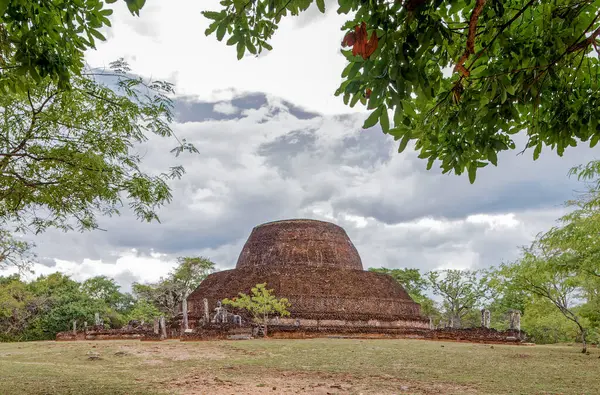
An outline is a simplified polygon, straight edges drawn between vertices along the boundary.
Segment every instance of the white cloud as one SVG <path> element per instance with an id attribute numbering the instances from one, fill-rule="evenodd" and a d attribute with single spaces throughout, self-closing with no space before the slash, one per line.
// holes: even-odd
<path id="1" fill-rule="evenodd" d="M 213 111 L 216 112 L 228 115 L 234 114 L 239 110 L 229 102 L 219 102 L 213 106 Z"/>
<path id="2" fill-rule="evenodd" d="M 34 267 L 39 275 L 59 270 L 81 280 L 100 274 L 116 277 L 125 287 L 133 281 L 155 281 L 171 269 L 177 256 L 197 254 L 210 257 L 222 268 L 232 267 L 253 225 L 282 218 L 305 217 L 332 221 L 344 227 L 360 252 L 365 267 L 416 267 L 425 271 L 437 268 L 480 268 L 514 258 L 519 245 L 526 244 L 536 233 L 551 226 L 562 211 L 559 206 L 575 185 L 565 178 L 569 167 L 593 158 L 593 152 L 582 147 L 566 152 L 562 159 L 547 151 L 534 163 L 528 154 L 516 158 L 513 151 L 499 156 L 499 166 L 480 169 L 476 185 L 470 185 L 466 177 L 444 176 L 435 170 L 425 171 L 425 163 L 409 150 L 398 156 L 396 143 L 376 129 L 361 131 L 364 115 L 360 106 L 350 110 L 335 93 L 346 59 L 340 54 L 341 26 L 348 16 L 336 15 L 334 0 L 327 1 L 330 11 L 324 16 L 312 10 L 301 17 L 284 19 L 272 42 L 274 50 L 258 58 L 249 56 L 237 61 L 234 48 L 203 35 L 208 23 L 199 11 L 219 8 L 219 0 L 172 0 L 168 2 L 147 2 L 139 18 L 129 15 L 124 2 L 116 2 L 107 41 L 85 55 L 89 64 L 100 67 L 122 56 L 131 63 L 134 73 L 175 81 L 177 93 L 191 105 L 187 121 L 173 125 L 178 135 L 194 143 L 201 154 L 174 158 L 160 138 L 153 137 L 139 149 L 145 156 L 144 168 L 158 173 L 175 164 L 184 163 L 187 173 L 181 181 L 172 182 L 174 201 L 160 212 L 162 224 L 139 223 L 126 209 L 122 217 L 101 220 L 108 232 L 68 233 L 50 231 L 36 239 L 41 262 Z M 257 107 L 245 102 L 246 92 L 266 92 L 266 104 Z M 294 115 L 293 104 L 325 115 L 316 117 Z M 201 100 L 209 103 L 203 108 L 194 105 Z"/>
<path id="3" fill-rule="evenodd" d="M 176 76 L 177 92 L 210 100 L 214 99 L 213 91 L 234 87 L 238 90 L 268 92 L 311 110 L 330 114 L 346 112 L 356 112 L 343 104 L 342 98 L 333 95 L 340 82 L 345 59 L 339 51 L 343 33 L 340 28 L 348 17 L 332 12 L 314 19 L 308 25 L 305 15 L 300 18 L 284 18 L 272 41 L 273 51 L 261 57 L 247 56 L 238 62 L 234 46 L 226 46 L 224 42 L 218 42 L 214 35 L 207 37 L 203 34 L 210 21 L 201 15 L 200 11 L 221 9 L 218 0 L 173 0 L 166 2 L 154 2 L 145 6 L 139 18 L 131 16 L 123 1 L 113 4 L 115 12 L 111 18 L 112 25 L 107 42 L 99 44 L 97 50 L 88 52 L 86 58 L 92 66 L 102 66 L 122 56 L 130 62 L 134 72 L 159 78 L 170 78 Z"/>
<path id="4" fill-rule="evenodd" d="M 176 256 L 199 255 L 211 258 L 221 269 L 233 267 L 244 243 L 254 226 L 267 221 L 289 218 L 315 218 L 337 223 L 345 229 L 361 254 L 364 267 L 414 267 L 426 271 L 438 268 L 478 269 L 516 258 L 519 245 L 527 244 L 538 232 L 548 228 L 563 211 L 559 204 L 568 197 L 575 184 L 563 176 L 569 167 L 592 157 L 593 151 L 580 147 L 560 158 L 550 154 L 536 163 L 508 153 L 499 156 L 501 167 L 484 170 L 475 185 L 470 185 L 465 177 L 445 176 L 434 170 L 427 172 L 414 152 L 395 153 L 394 141 L 377 130 L 361 131 L 360 116 L 319 116 L 300 120 L 286 102 L 268 94 L 260 107 L 249 105 L 250 98 L 236 95 L 229 98 L 241 112 L 237 119 L 216 120 L 215 103 L 189 104 L 189 113 L 202 120 L 173 124 L 180 137 L 194 143 L 200 151 L 200 155 L 185 155 L 175 158 L 167 151 L 164 139 L 153 137 L 139 149 L 145 154 L 144 168 L 157 173 L 174 164 L 183 164 L 188 172 L 183 179 L 172 183 L 174 201 L 159 212 L 162 224 L 139 223 L 127 209 L 121 217 L 103 218 L 100 225 L 108 232 L 75 233 L 49 232 L 36 238 L 40 262 L 35 268 L 39 275 L 61 270 L 79 280 L 102 274 L 114 277 L 127 289 L 132 281 L 156 281 L 173 267 Z"/>

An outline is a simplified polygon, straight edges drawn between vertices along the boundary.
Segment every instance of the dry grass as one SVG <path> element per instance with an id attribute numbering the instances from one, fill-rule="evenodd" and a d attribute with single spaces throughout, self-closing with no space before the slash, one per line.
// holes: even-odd
<path id="1" fill-rule="evenodd" d="M 74 342 L 40 342 L 0 344 L 0 394 L 279 394 L 283 393 L 336 394 L 597 394 L 600 387 L 600 350 L 592 349 L 590 355 L 581 354 L 576 346 L 513 346 L 407 340 L 376 340 L 314 339 L 310 340 L 266 340 L 181 343 L 177 341 L 157 342 L 122 341 Z M 90 360 L 90 353 L 99 355 L 100 359 Z"/>

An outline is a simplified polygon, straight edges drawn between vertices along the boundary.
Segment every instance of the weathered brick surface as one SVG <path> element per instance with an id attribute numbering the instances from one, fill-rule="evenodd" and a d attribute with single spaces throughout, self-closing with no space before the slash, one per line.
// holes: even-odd
<path id="1" fill-rule="evenodd" d="M 338 226 L 327 222 L 308 220 L 287 220 L 264 224 L 254 228 L 240 255 L 235 269 L 218 272 L 208 276 L 188 298 L 188 307 L 193 317 L 202 317 L 204 312 L 203 298 L 208 299 L 211 316 L 218 300 L 235 297 L 241 292 L 249 293 L 252 287 L 259 283 L 264 283 L 280 297 L 287 297 L 292 305 L 290 312 L 292 318 L 364 321 L 414 321 L 414 326 L 423 327 L 427 321 L 421 316 L 420 307 L 392 277 L 383 274 L 364 271 L 360 257 L 344 230 Z"/>
<path id="2" fill-rule="evenodd" d="M 285 220 L 263 224 L 255 227 L 243 248 L 238 259 L 237 268 L 264 266 L 271 268 L 276 266 L 293 267 L 297 266 L 330 267 L 363 270 L 361 259 L 356 249 L 342 228 L 330 223 L 313 220 Z"/>
<path id="3" fill-rule="evenodd" d="M 269 327 L 269 335 L 273 338 L 298 338 L 331 337 L 370 338 L 408 338 L 432 340 L 449 341 L 496 344 L 519 344 L 524 340 L 523 334 L 515 331 L 497 331 L 493 329 L 481 328 L 453 329 L 446 329 L 430 330 L 422 328 L 409 328 L 405 327 L 399 328 L 364 326 L 366 327 L 354 326 L 347 326 L 343 327 L 335 326 L 322 326 L 302 327 L 298 328 L 287 325 L 273 325 Z"/>

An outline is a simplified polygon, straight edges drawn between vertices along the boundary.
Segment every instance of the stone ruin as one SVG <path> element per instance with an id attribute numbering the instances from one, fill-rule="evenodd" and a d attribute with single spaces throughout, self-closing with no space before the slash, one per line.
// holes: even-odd
<path id="1" fill-rule="evenodd" d="M 365 271 L 360 257 L 355 247 L 342 228 L 331 223 L 313 220 L 300 219 L 271 222 L 255 227 L 240 253 L 235 269 L 210 274 L 187 299 L 190 328 L 207 322 L 206 314 L 224 298 L 233 298 L 241 292 L 248 293 L 256 284 L 266 282 L 269 289 L 273 289 L 276 297 L 285 297 L 291 302 L 290 317 L 276 318 L 272 324 L 300 328 L 337 328 L 341 327 L 398 329 L 403 328 L 429 328 L 429 320 L 421 316 L 419 304 L 415 303 L 401 285 L 388 275 Z"/>
<path id="2" fill-rule="evenodd" d="M 272 337 L 315 337 L 335 334 L 350 337 L 411 337 L 429 339 L 487 342 L 518 342 L 521 338 L 517 315 L 513 314 L 511 329 L 503 332 L 490 329 L 490 311 L 482 311 L 482 327 L 456 330 L 431 328 L 430 320 L 421 315 L 420 305 L 414 302 L 402 286 L 389 275 L 365 271 L 357 250 L 343 229 L 331 223 L 305 219 L 293 219 L 265 223 L 254 228 L 240 253 L 235 269 L 210 274 L 187 299 L 189 329 L 182 340 L 202 340 L 208 338 L 229 338 L 251 324 L 251 318 L 240 313 L 236 316 L 221 305 L 221 300 L 236 297 L 240 292 L 248 294 L 255 285 L 266 282 L 269 289 L 273 289 L 276 296 L 287 298 L 291 304 L 289 317 L 273 317 L 268 331 Z"/>
<path id="3" fill-rule="evenodd" d="M 354 245 L 341 227 L 327 222 L 303 219 L 267 222 L 253 229 L 240 254 L 235 269 L 210 274 L 187 299 L 187 321 L 182 311 L 173 322 L 166 323 L 164 317 L 155 320 L 154 327 L 132 322 L 125 328 L 117 330 L 103 330 L 99 325 L 93 330 L 66 332 L 57 335 L 57 340 L 89 340 L 137 338 L 141 340 L 157 340 L 178 337 L 182 340 L 200 340 L 245 338 L 258 332 L 250 317 L 242 311 L 230 311 L 220 302 L 224 299 L 236 297 L 240 292 L 248 294 L 256 284 L 267 283 L 267 289 L 273 289 L 276 297 L 285 297 L 291 302 L 290 317 L 274 317 L 269 324 L 269 334 L 274 337 L 293 338 L 316 337 L 335 334 L 350 337 L 409 337 L 425 339 L 499 343 L 521 342 L 520 315 L 518 311 L 510 311 L 510 328 L 507 332 L 490 329 L 490 311 L 481 310 L 481 327 L 465 329 L 434 329 L 429 319 L 421 316 L 420 305 L 414 302 L 402 286 L 389 275 L 364 270 L 361 259 Z M 103 324 L 97 315 L 95 324 Z"/>

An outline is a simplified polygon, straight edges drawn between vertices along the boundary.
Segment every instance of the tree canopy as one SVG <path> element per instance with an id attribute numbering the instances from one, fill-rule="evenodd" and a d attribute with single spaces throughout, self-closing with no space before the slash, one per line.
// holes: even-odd
<path id="1" fill-rule="evenodd" d="M 133 286 L 134 293 L 140 300 L 144 300 L 155 307 L 164 314 L 169 317 L 173 317 L 177 315 L 181 306 L 182 301 L 215 269 L 215 264 L 210 259 L 203 257 L 180 257 L 177 259 L 178 265 L 169 274 L 166 278 L 161 278 L 157 283 L 146 284 L 134 283 Z"/>
<path id="2" fill-rule="evenodd" d="M 0 228 L 0 270 L 1 270 L 9 266 L 18 268 L 20 271 L 28 268 L 32 265 L 32 260 L 35 256 L 32 251 L 33 244 L 27 241 L 16 239 L 18 237 L 5 229 Z"/>
<path id="3" fill-rule="evenodd" d="M 458 328 L 462 327 L 462 319 L 479 306 L 485 297 L 487 286 L 486 280 L 477 271 L 461 270 L 443 270 L 439 271 L 432 271 L 427 273 L 427 279 L 434 294 L 441 297 L 444 311 L 450 327 L 454 328 Z"/>
<path id="4" fill-rule="evenodd" d="M 139 219 L 146 221 L 160 221 L 156 210 L 171 201 L 172 195 L 167 181 L 181 177 L 185 172 L 182 166 L 174 166 L 159 174 L 152 174 L 141 169 L 142 158 L 137 148 L 152 135 L 174 139 L 176 146 L 171 152 L 177 155 L 183 152 L 198 152 L 194 146 L 176 137 L 170 126 L 172 119 L 172 85 L 163 81 L 149 81 L 130 75 L 128 66 L 122 59 L 112 63 L 109 70 L 87 69 L 86 75 L 71 77 L 71 89 L 62 89 L 48 77 L 39 82 L 29 81 L 26 91 L 0 96 L 0 218 L 0 229 L 8 237 L 0 242 L 0 251 L 7 244 L 9 254 L 0 254 L 0 264 L 17 263 L 24 267 L 29 261 L 26 255 L 32 245 L 10 237 L 12 230 L 39 233 L 51 227 L 66 230 L 89 230 L 99 228 L 97 217 L 119 214 L 122 206 L 126 203 Z"/>
<path id="5" fill-rule="evenodd" d="M 516 149 L 514 135 L 523 133 L 527 138 L 526 148 L 532 148 L 534 160 L 538 158 L 544 145 L 555 149 L 558 155 L 581 142 L 595 146 L 600 138 L 600 96 L 598 47 L 600 42 L 600 0 L 559 0 L 555 1 L 523 0 L 403 0 L 338 0 L 337 13 L 349 15 L 349 19 L 341 28 L 341 51 L 349 63 L 341 73 L 343 82 L 335 94 L 342 95 L 345 103 L 354 107 L 359 101 L 372 111 L 364 124 L 364 129 L 380 124 L 383 132 L 399 140 L 399 153 L 413 140 L 421 158 L 426 159 L 429 170 L 437 160 L 443 172 L 467 173 L 472 184 L 475 180 L 477 169 L 491 164 L 498 165 L 498 152 Z M 236 47 L 239 59 L 247 52 L 255 55 L 272 48 L 269 42 L 283 17 L 300 14 L 314 3 L 322 12 L 326 12 L 324 0 L 222 0 L 220 9 L 202 13 L 212 22 L 205 33 Z"/>
<path id="6" fill-rule="evenodd" d="M 110 25 L 112 10 L 106 7 L 118 0 L 51 0 L 39 1 L 17 0 L 0 0 L 0 235 L 0 266 L 15 265 L 22 269 L 31 262 L 31 244 L 13 235 L 13 231 L 31 231 L 38 233 L 50 228 L 88 230 L 98 228 L 97 216 L 119 214 L 122 204 L 127 204 L 141 220 L 158 220 L 156 210 L 172 199 L 168 181 L 182 176 L 184 169 L 177 165 L 160 174 L 151 174 L 141 169 L 141 156 L 136 150 L 151 134 L 177 139 L 176 153 L 197 151 L 191 144 L 178 140 L 171 129 L 173 85 L 164 81 L 147 81 L 131 75 L 127 64 L 122 59 L 111 63 L 110 70 L 92 69 L 84 64 L 84 51 L 95 48 L 95 42 L 106 40 L 99 30 Z M 133 15 L 138 15 L 146 0 L 124 0 Z"/>
<path id="7" fill-rule="evenodd" d="M 31 340 L 39 340 L 54 339 L 57 332 L 70 329 L 73 320 L 77 320 L 80 326 L 86 321 L 91 325 L 94 321 L 94 313 L 99 313 L 107 325 L 113 328 L 119 328 L 132 319 L 138 319 L 138 314 L 131 314 L 138 303 L 128 294 L 121 292 L 119 286 L 111 279 L 102 276 L 91 278 L 82 284 L 61 273 L 55 273 L 47 276 L 41 276 L 28 283 L 23 281 L 18 275 L 7 277 L 0 277 L 0 341 Z"/>
<path id="8" fill-rule="evenodd" d="M 105 37 L 100 33 L 100 29 L 111 24 L 108 18 L 113 12 L 104 5 L 114 3 L 118 0 L 47 0 L 41 1 L 19 0 L 0 0 L 0 93 L 5 94 L 16 91 L 25 92 L 29 84 L 28 79 L 32 79 L 37 83 L 41 83 L 43 79 L 49 79 L 61 89 L 70 87 L 72 77 L 80 74 L 84 68 L 84 52 L 88 49 L 94 49 L 96 40 L 104 41 Z M 124 0 L 133 15 L 138 15 L 146 0 Z"/>
<path id="9" fill-rule="evenodd" d="M 600 274 L 599 247 L 597 238 L 600 227 L 600 171 L 600 162 L 595 161 L 572 169 L 572 173 L 587 182 L 587 190 L 575 199 L 567 202 L 567 206 L 574 209 L 567 214 L 561 217 L 558 225 L 537 236 L 530 246 L 524 249 L 519 261 L 502 265 L 497 274 L 503 281 L 507 290 L 522 290 L 531 298 L 543 299 L 552 304 L 566 319 L 576 326 L 583 343 L 583 351 L 586 352 L 586 341 L 593 328 L 600 328 Z"/>
<path id="10" fill-rule="evenodd" d="M 267 283 L 258 284 L 251 289 L 250 295 L 242 293 L 239 293 L 237 297 L 230 299 L 227 298 L 223 300 L 223 304 L 232 306 L 233 308 L 246 310 L 252 317 L 255 322 L 264 326 L 264 335 L 267 336 L 268 332 L 268 326 L 269 320 L 272 315 L 289 316 L 290 314 L 288 310 L 291 306 L 287 298 L 279 298 L 274 294 L 272 289 L 267 289 Z"/>
<path id="11" fill-rule="evenodd" d="M 28 228 L 38 233 L 49 227 L 86 230 L 97 228 L 96 214 L 101 213 L 107 215 L 118 214 L 123 197 L 128 200 L 130 206 L 139 218 L 149 221 L 158 219 L 155 209 L 170 201 L 172 195 L 166 181 L 183 175 L 183 168 L 175 167 L 161 175 L 150 175 L 140 169 L 141 156 L 135 152 L 135 145 L 145 141 L 150 133 L 165 137 L 173 137 L 169 124 L 172 118 L 172 103 L 167 94 L 172 91 L 171 85 L 161 81 L 148 82 L 127 75 L 127 65 L 120 61 L 112 64 L 111 74 L 115 80 L 115 89 L 89 77 L 76 77 L 72 79 L 72 90 L 62 90 L 48 79 L 39 84 L 32 84 L 24 94 L 0 96 L 0 117 L 4 118 L 0 125 L 0 218 L 12 221 L 20 228 Z M 195 151 L 194 147 L 181 140 L 174 151 Z"/>

